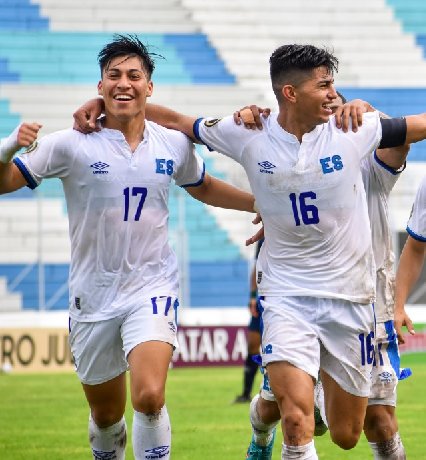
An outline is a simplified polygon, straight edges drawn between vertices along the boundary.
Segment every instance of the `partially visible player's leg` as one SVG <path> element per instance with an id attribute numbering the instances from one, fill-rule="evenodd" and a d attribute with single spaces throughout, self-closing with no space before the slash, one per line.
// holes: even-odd
<path id="1" fill-rule="evenodd" d="M 398 424 L 395 411 L 396 401 L 396 392 L 400 370 L 400 363 L 397 339 L 392 320 L 376 324 L 376 358 L 371 377 L 372 381 L 369 401 L 364 424 L 364 432 L 374 455 L 375 460 L 405 460 L 405 450 L 398 432 Z"/>
<path id="2" fill-rule="evenodd" d="M 250 405 L 250 420 L 252 427 L 252 438 L 247 452 L 246 459 L 251 460 L 270 460 L 272 457 L 272 453 L 275 437 L 276 427 L 280 419 L 280 414 L 278 406 L 275 400 L 269 401 L 264 399 L 261 394 L 257 394 L 253 399 Z"/>
<path id="3" fill-rule="evenodd" d="M 364 432 L 366 436 L 373 453 L 375 460 L 405 460 L 406 456 L 403 444 L 398 432 L 398 425 L 395 412 L 395 408 L 391 406 L 379 405 L 368 405 L 364 426 Z"/>
<path id="4" fill-rule="evenodd" d="M 262 362 L 267 368 L 271 389 L 279 406 L 284 440 L 282 455 L 284 459 L 290 458 L 311 459 L 316 458 L 315 448 L 313 443 L 314 425 L 314 381 L 318 375 L 320 356 L 320 349 L 316 327 L 316 300 L 309 297 L 282 297 L 280 298 L 260 298 L 263 310 Z"/>
<path id="5" fill-rule="evenodd" d="M 105 383 L 97 385 L 89 385 L 83 384 L 83 388 L 88 402 L 91 409 L 89 420 L 89 439 L 94 459 L 124 459 L 127 436 L 127 431 L 124 414 L 126 399 L 126 378 L 124 373 L 119 376 Z"/>
<path id="6" fill-rule="evenodd" d="M 333 299 L 322 299 L 318 306 L 321 347 L 321 379 L 324 389 L 326 416 L 330 432 L 331 439 L 340 447 L 344 449 L 351 449 L 356 445 L 362 432 L 370 388 L 370 376 L 374 359 L 374 311 L 371 305 L 359 304 Z"/>
<path id="7" fill-rule="evenodd" d="M 331 438 L 339 447 L 346 450 L 354 448 L 361 436 L 368 399 L 367 397 L 360 397 L 349 393 L 342 389 L 336 381 L 325 372 L 321 372 L 321 377 L 324 389 L 327 420 Z"/>
<path id="8" fill-rule="evenodd" d="M 172 296 L 153 297 L 150 301 L 131 312 L 126 318 L 122 327 L 123 344 L 130 370 L 130 385 L 132 405 L 134 409 L 133 430 L 133 448 L 135 459 L 140 460 L 152 457 L 156 455 L 164 460 L 169 460 L 171 449 L 171 432 L 170 421 L 165 402 L 165 388 L 168 369 L 172 358 L 173 348 L 176 344 L 176 309 L 179 302 Z"/>
<path id="9" fill-rule="evenodd" d="M 120 332 L 121 317 L 96 323 L 83 323 L 70 320 L 70 342 L 71 350 L 75 360 L 76 370 L 81 382 L 90 407 L 89 428 L 89 439 L 94 459 L 107 458 L 120 460 L 124 459 L 127 435 L 124 417 L 126 398 L 126 380 L 125 373 L 127 366 L 122 348 Z"/>
<path id="10" fill-rule="evenodd" d="M 248 347 L 247 352 L 247 356 L 244 365 L 243 387 L 243 391 L 241 395 L 237 396 L 235 400 L 236 403 L 245 402 L 249 402 L 251 399 L 251 393 L 255 377 L 258 369 L 258 365 L 253 359 L 253 355 L 259 354 L 260 350 L 261 337 L 259 330 L 256 330 L 251 327 L 253 320 L 250 324 L 247 335 L 247 342 Z"/>

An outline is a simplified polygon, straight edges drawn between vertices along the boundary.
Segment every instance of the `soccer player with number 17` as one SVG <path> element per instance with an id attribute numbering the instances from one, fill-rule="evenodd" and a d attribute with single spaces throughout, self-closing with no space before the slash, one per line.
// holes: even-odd
<path id="1" fill-rule="evenodd" d="M 70 292 L 70 344 L 78 375 L 90 407 L 89 438 L 94 459 L 125 459 L 126 425 L 124 418 L 126 398 L 126 370 L 130 368 L 130 390 L 133 408 L 133 450 L 135 460 L 153 458 L 170 459 L 171 427 L 165 403 L 165 388 L 167 373 L 176 341 L 178 298 L 177 260 L 168 243 L 168 195 L 172 179 L 195 198 L 211 205 L 253 212 L 254 197 L 206 174 L 203 161 L 194 151 L 192 142 L 180 132 L 169 130 L 145 120 L 145 104 L 153 89 L 151 75 L 154 69 L 153 57 L 137 37 L 118 35 L 99 52 L 101 75 L 98 90 L 105 102 L 105 114 L 100 131 L 86 135 L 72 129 L 57 132 L 43 138 L 31 150 L 11 161 L 14 150 L 6 149 L 0 155 L 0 193 L 8 193 L 27 185 L 36 188 L 44 178 L 58 177 L 62 180 L 68 211 L 71 243 Z"/>

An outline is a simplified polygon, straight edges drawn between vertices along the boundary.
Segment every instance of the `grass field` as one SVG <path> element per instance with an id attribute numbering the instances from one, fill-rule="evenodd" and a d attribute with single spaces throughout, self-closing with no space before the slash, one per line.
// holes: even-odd
<path id="1" fill-rule="evenodd" d="M 76 375 L 69 374 L 22 376 L 12 374 L 0 375 L 0 460 L 35 460 L 90 459 L 87 438 L 88 409 Z M 232 400 L 241 388 L 242 372 L 241 368 L 204 368 L 200 369 L 172 369 L 169 374 L 167 394 L 168 408 L 172 420 L 173 440 L 172 460 L 243 460 L 251 433 L 248 418 L 248 404 L 232 405 Z M 426 459 L 423 442 L 426 438 L 426 400 L 425 396 L 426 366 L 426 354 L 403 355 L 402 361 L 403 367 L 412 367 L 414 375 L 399 385 L 398 417 L 400 424 L 400 430 L 407 452 L 407 458 L 418 460 Z M 372 458 L 364 437 L 353 451 L 345 452 L 333 445 L 327 434 L 315 440 L 319 456 L 323 460 L 363 460 Z M 129 427 L 129 438 L 126 459 L 132 459 L 131 446 L 131 423 L 132 411 L 129 404 L 126 415 Z M 273 459 L 279 460 L 282 438 L 277 436 Z"/>

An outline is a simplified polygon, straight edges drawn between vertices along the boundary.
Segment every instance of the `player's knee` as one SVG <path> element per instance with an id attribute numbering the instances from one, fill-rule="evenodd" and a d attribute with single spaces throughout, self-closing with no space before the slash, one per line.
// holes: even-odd
<path id="1" fill-rule="evenodd" d="M 309 419 L 303 412 L 303 411 L 297 408 L 292 409 L 294 410 L 289 411 L 284 415 L 283 420 L 286 434 L 287 432 L 291 437 L 295 436 L 296 438 L 301 434 L 309 434 L 309 432 L 313 432 L 310 434 L 313 436 L 314 427 L 313 420 L 311 424 Z"/>
<path id="2" fill-rule="evenodd" d="M 161 386 L 152 385 L 142 389 L 132 399 L 134 409 L 145 414 L 151 414 L 158 413 L 165 404 L 165 397 L 164 388 Z"/>
<path id="3" fill-rule="evenodd" d="M 381 414 L 376 414 L 370 415 L 366 417 L 364 425 L 364 429 L 366 436 L 368 440 L 379 441 L 385 441 L 391 438 L 395 433 L 398 429 L 396 419 L 385 412 Z"/>
<path id="4" fill-rule="evenodd" d="M 99 428 L 106 428 L 115 424 L 120 421 L 124 414 L 122 410 L 111 405 L 92 407 L 91 411 L 92 417 L 94 421 Z"/>
<path id="5" fill-rule="evenodd" d="M 341 448 L 345 450 L 349 450 L 355 447 L 360 438 L 361 432 L 361 428 L 352 427 L 350 426 L 341 426 L 334 428 L 330 427 L 330 435 L 333 442 Z"/>

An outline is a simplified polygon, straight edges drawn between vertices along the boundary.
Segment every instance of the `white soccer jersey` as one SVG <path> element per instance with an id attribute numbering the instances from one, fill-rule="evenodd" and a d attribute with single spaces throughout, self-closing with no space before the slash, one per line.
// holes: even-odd
<path id="1" fill-rule="evenodd" d="M 361 159 L 376 148 L 381 138 L 381 126 L 377 112 L 364 115 L 364 123 L 357 133 L 344 133 L 336 128 L 334 118 L 304 135 L 301 145 L 296 137 L 282 129 L 277 121 L 277 114 L 273 114 L 265 121 L 262 131 L 251 131 L 235 124 L 231 116 L 221 120 L 199 120 L 194 127 L 195 134 L 206 144 L 238 161 L 246 171 L 262 217 L 265 230 L 265 239 L 257 263 L 257 277 L 259 293 L 266 296 L 309 296 L 344 299 L 355 302 L 370 303 L 374 297 L 374 266 L 367 206 L 360 168 Z"/>
<path id="2" fill-rule="evenodd" d="M 388 201 L 389 195 L 399 177 L 400 174 L 380 161 L 375 152 L 363 159 L 361 166 L 362 176 L 366 193 L 371 230 L 373 251 L 376 268 L 376 296 L 375 307 L 376 321 L 383 322 L 394 319 L 394 284 L 395 280 L 394 265 L 394 255 L 392 247 L 392 237 L 389 226 Z"/>
<path id="3" fill-rule="evenodd" d="M 115 317 L 147 299 L 159 295 L 178 295 L 177 258 L 168 243 L 168 204 L 169 188 L 172 178 L 179 186 L 196 185 L 204 180 L 204 163 L 194 150 L 191 141 L 179 132 L 167 129 L 147 121 L 145 126 L 144 139 L 133 153 L 121 132 L 116 130 L 103 129 L 98 133 L 84 135 L 71 129 L 51 134 L 40 140 L 36 149 L 17 158 L 15 162 L 33 189 L 44 178 L 59 177 L 63 185 L 68 210 L 71 245 L 71 261 L 69 285 L 70 295 L 70 314 L 72 318 L 81 321 L 95 321 Z"/>
<path id="4" fill-rule="evenodd" d="M 412 210 L 411 215 L 409 219 L 407 227 L 407 231 L 411 237 L 419 241 L 426 242 L 426 175 L 422 181 L 416 195 Z"/>

